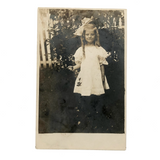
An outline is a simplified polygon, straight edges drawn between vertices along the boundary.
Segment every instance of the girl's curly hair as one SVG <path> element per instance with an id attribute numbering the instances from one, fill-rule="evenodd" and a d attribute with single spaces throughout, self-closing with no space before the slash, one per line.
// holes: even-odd
<path id="1" fill-rule="evenodd" d="M 95 46 L 100 47 L 99 35 L 98 30 L 95 26 L 94 24 L 90 23 L 88 25 L 87 23 L 84 27 L 83 32 L 81 38 L 81 44 L 83 52 L 83 56 L 85 59 L 85 44 L 87 43 L 85 39 L 85 33 L 87 29 L 93 29 L 95 33 L 95 41 L 94 42 Z"/>

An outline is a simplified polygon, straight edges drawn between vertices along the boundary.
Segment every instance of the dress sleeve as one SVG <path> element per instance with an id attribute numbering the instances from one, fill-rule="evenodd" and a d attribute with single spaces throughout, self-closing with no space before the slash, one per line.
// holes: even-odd
<path id="1" fill-rule="evenodd" d="M 73 56 L 74 56 L 75 60 L 75 62 L 82 62 L 82 57 L 83 53 L 82 52 L 82 48 L 80 48 L 82 47 L 78 48 Z"/>
<path id="2" fill-rule="evenodd" d="M 99 61 L 100 65 L 105 64 L 103 65 L 108 65 L 108 61 L 107 63 L 106 59 L 109 55 L 108 54 L 104 48 L 100 47 L 99 50 L 100 51 L 98 57 L 99 57 Z"/>

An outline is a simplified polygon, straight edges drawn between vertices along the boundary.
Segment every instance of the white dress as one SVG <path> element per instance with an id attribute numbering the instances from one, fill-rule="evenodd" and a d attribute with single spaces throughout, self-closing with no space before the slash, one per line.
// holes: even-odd
<path id="1" fill-rule="evenodd" d="M 83 54 L 82 47 L 78 48 L 74 55 L 75 59 L 75 62 L 79 61 L 81 62 L 81 66 L 80 71 L 77 77 L 74 88 L 74 93 L 79 93 L 83 96 L 89 96 L 92 94 L 96 95 L 100 95 L 105 93 L 104 89 L 109 89 L 109 86 L 106 77 L 105 78 L 105 82 L 103 87 L 102 80 L 100 66 L 100 64 L 103 64 L 108 65 L 108 63 L 105 58 L 109 57 L 108 56 L 107 52 L 102 47 L 90 46 L 85 46 L 85 58 L 83 58 Z"/>

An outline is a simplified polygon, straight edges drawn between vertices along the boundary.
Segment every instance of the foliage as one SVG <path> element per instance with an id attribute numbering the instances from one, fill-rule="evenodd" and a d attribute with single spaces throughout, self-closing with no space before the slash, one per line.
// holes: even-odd
<path id="1" fill-rule="evenodd" d="M 110 11 L 102 10 L 82 10 L 62 9 L 51 9 L 49 10 L 50 16 L 49 27 L 48 31 L 49 35 L 49 39 L 46 40 L 46 48 L 48 44 L 50 45 L 51 53 L 51 58 L 54 62 L 54 67 L 58 70 L 66 67 L 69 65 L 73 65 L 74 63 L 73 55 L 75 52 L 77 48 L 81 46 L 80 39 L 80 37 L 76 36 L 74 36 L 75 31 L 82 25 L 84 17 L 85 18 L 89 18 L 93 17 L 94 18 L 94 22 L 96 25 L 99 31 L 100 35 L 100 40 L 102 47 L 104 47 L 107 51 L 111 51 L 112 52 L 111 61 L 119 61 L 119 57 L 121 57 L 117 54 L 123 54 L 124 50 L 124 30 L 117 27 L 121 24 L 119 24 L 119 18 L 123 19 L 122 20 L 122 25 L 124 25 L 123 16 L 123 11 L 119 10 L 108 10 Z M 115 53 L 114 51 L 116 51 L 116 55 Z"/>

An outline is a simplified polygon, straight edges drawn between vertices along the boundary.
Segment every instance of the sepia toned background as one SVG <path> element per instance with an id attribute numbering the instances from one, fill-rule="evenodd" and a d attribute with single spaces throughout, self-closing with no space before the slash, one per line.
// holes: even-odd
<path id="1" fill-rule="evenodd" d="M 103 107 L 103 120 L 98 124 L 97 129 L 93 132 L 98 133 L 124 133 L 125 113 L 124 96 L 125 92 L 124 81 L 124 40 L 125 19 L 124 18 L 124 10 L 85 10 L 63 9 L 51 9 L 39 8 L 38 27 L 38 43 L 39 65 L 39 133 L 92 133 L 91 129 L 83 129 L 78 126 L 78 116 L 81 108 L 78 106 L 77 99 L 78 95 L 73 93 L 73 88 L 78 71 L 72 72 L 67 69 L 68 65 L 75 65 L 73 55 L 77 49 L 81 46 L 80 37 L 74 35 L 75 31 L 83 24 L 83 19 L 93 17 L 100 35 L 100 44 L 106 51 L 111 52 L 111 56 L 106 60 L 110 63 L 105 68 L 106 76 L 111 90 L 107 90 L 104 97 L 105 104 Z"/>

